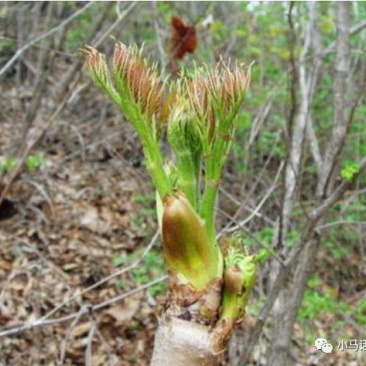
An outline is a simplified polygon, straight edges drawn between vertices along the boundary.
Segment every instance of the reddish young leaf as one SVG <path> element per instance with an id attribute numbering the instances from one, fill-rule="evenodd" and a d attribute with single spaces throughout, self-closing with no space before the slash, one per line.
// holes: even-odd
<path id="1" fill-rule="evenodd" d="M 197 39 L 196 30 L 194 26 L 188 26 L 184 24 L 182 20 L 178 17 L 172 17 L 171 21 L 172 29 L 171 46 L 171 50 L 172 58 L 181 60 L 187 52 L 189 53 L 193 53 L 197 46 Z"/>

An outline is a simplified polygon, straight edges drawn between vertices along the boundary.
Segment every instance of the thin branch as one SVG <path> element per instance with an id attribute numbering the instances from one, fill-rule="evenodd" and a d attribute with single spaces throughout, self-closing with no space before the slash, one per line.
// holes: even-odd
<path id="1" fill-rule="evenodd" d="M 358 24 L 350 29 L 350 36 L 353 36 L 357 34 L 366 28 L 366 20 L 363 20 Z M 326 48 L 321 54 L 322 57 L 324 57 L 328 55 L 330 53 L 335 51 L 336 43 L 334 42 Z"/>
<path id="2" fill-rule="evenodd" d="M 153 10 L 154 14 L 153 19 L 156 36 L 160 59 L 162 73 L 165 73 L 166 65 L 166 60 L 165 53 L 162 41 L 160 34 L 159 24 L 158 20 L 159 14 L 158 14 L 156 1 L 152 1 L 151 5 L 152 5 Z"/>
<path id="3" fill-rule="evenodd" d="M 92 354 L 92 344 L 95 332 L 97 327 L 94 321 L 93 324 L 91 328 L 88 333 L 87 339 L 87 343 L 85 351 L 85 365 L 87 366 L 91 366 L 93 365 Z"/>
<path id="4" fill-rule="evenodd" d="M 277 185 L 280 175 L 284 166 L 284 162 L 281 162 L 281 163 L 274 180 L 273 183 L 255 209 L 249 216 L 242 221 L 238 222 L 233 218 L 229 216 L 232 221 L 236 223 L 238 223 L 234 226 L 229 228 L 225 228 L 220 232 L 220 236 L 221 236 L 225 233 L 230 233 L 235 231 L 239 228 L 241 228 L 250 221 L 253 217 L 258 215 L 259 212 L 269 197 L 275 189 Z"/>
<path id="5" fill-rule="evenodd" d="M 351 182 L 347 181 L 343 181 L 333 192 L 330 196 L 319 205 L 316 210 L 315 210 L 309 215 L 312 217 L 320 217 L 332 206 L 337 202 L 350 187 L 353 182 L 361 175 L 362 175 L 364 171 L 366 168 L 366 156 L 358 163 L 359 170 L 352 178 Z"/>
<path id="6" fill-rule="evenodd" d="M 134 295 L 160 283 L 166 280 L 169 276 L 165 275 L 137 288 L 131 290 L 125 293 L 93 306 L 89 305 L 85 305 L 76 313 L 71 314 L 63 317 L 46 320 L 42 318 L 24 324 L 20 326 L 0 331 L 0 337 L 15 335 L 28 330 L 37 328 L 61 323 L 76 319 L 80 319 L 82 316 L 90 314 L 91 311 L 96 311 L 106 307 L 114 303 L 130 296 Z"/>
<path id="7" fill-rule="evenodd" d="M 129 266 L 122 269 L 108 276 L 92 285 L 77 293 L 70 297 L 54 308 L 40 319 L 41 322 L 47 319 L 58 311 L 63 307 L 72 301 L 76 300 L 78 298 L 82 295 L 92 290 L 113 279 L 137 267 L 143 260 L 148 254 L 152 248 L 158 238 L 159 232 L 157 231 L 153 237 L 149 244 L 139 258 L 133 263 Z"/>
<path id="8" fill-rule="evenodd" d="M 316 136 L 314 128 L 313 121 L 309 112 L 307 127 L 306 134 L 307 132 L 307 138 L 309 143 L 310 151 L 311 153 L 317 169 L 318 177 L 320 174 L 323 161 L 320 150 L 318 140 Z"/>
<path id="9" fill-rule="evenodd" d="M 50 30 L 42 34 L 23 46 L 16 51 L 16 52 L 0 71 L 0 81 L 3 76 L 20 56 L 27 50 L 33 46 L 37 43 L 53 34 L 69 23 L 77 17 L 84 12 L 95 3 L 91 1 L 85 5 L 85 6 L 74 13 L 69 17 L 63 21 L 58 25 Z"/>
<path id="10" fill-rule="evenodd" d="M 303 147 L 306 133 L 309 108 L 307 81 L 305 65 L 305 59 L 310 47 L 311 37 L 311 33 L 315 19 L 315 17 L 311 15 L 306 31 L 304 43 L 299 59 L 299 68 L 298 72 L 300 93 L 300 106 L 294 118 L 294 124 L 291 136 L 291 144 L 286 166 L 284 180 L 284 193 L 282 209 L 278 227 L 276 235 L 274 239 L 274 248 L 283 249 L 286 240 L 291 217 L 296 197 L 296 191 L 298 187 L 298 180 L 303 152 Z M 315 5 L 309 5 L 312 7 Z"/>
<path id="11" fill-rule="evenodd" d="M 247 151 L 250 147 L 255 141 L 262 126 L 262 125 L 267 118 L 269 114 L 273 104 L 273 100 L 277 91 L 277 88 L 274 88 L 271 92 L 262 106 L 261 106 L 259 111 L 251 124 L 251 129 L 249 139 L 247 144 L 245 148 Z"/>
<path id="12" fill-rule="evenodd" d="M 28 144 L 23 153 L 21 158 L 16 167 L 13 171 L 7 183 L 1 193 L 0 198 L 0 206 L 5 198 L 13 182 L 17 179 L 21 172 L 25 164 L 26 160 L 30 153 L 35 147 L 43 137 L 45 133 L 51 126 L 55 121 L 59 114 L 60 114 L 67 104 L 68 99 L 73 89 L 76 85 L 80 79 L 76 79 L 71 86 L 69 92 L 65 96 L 55 111 L 44 125 L 41 131 L 35 139 Z"/>
<path id="13" fill-rule="evenodd" d="M 311 32 L 311 43 L 314 54 L 312 62 L 312 66 L 309 73 L 308 84 L 308 90 L 309 112 L 308 116 L 306 136 L 309 143 L 310 151 L 312 155 L 317 168 L 318 178 L 321 173 L 321 166 L 323 161 L 315 131 L 311 114 L 311 106 L 316 89 L 321 69 L 322 64 L 324 59 L 320 57 L 320 53 L 323 48 L 319 26 L 317 21 L 314 22 Z M 313 14 L 317 10 L 315 6 L 310 9 Z M 311 16 L 316 17 L 314 14 Z"/>
<path id="14" fill-rule="evenodd" d="M 366 227 L 366 221 L 349 221 L 339 220 L 341 221 L 336 221 L 320 225 L 315 228 L 317 229 L 315 230 L 320 231 L 327 228 L 335 226 L 348 225 L 365 225 Z"/>
<path id="15" fill-rule="evenodd" d="M 272 226 L 275 226 L 276 223 L 268 217 L 258 212 L 257 208 L 253 209 L 248 206 L 243 204 L 243 202 L 241 202 L 229 192 L 222 187 L 219 188 L 220 193 L 223 193 L 230 201 L 234 203 L 238 206 L 240 210 L 243 209 L 249 212 L 255 214 L 253 215 L 262 219 L 267 223 Z M 228 224 L 221 230 L 225 232 L 228 229 L 230 224 Z M 233 217 L 236 218 L 236 212 Z"/>
<path id="16" fill-rule="evenodd" d="M 138 1 L 133 1 L 129 6 L 129 7 L 122 12 L 120 12 L 119 8 L 120 2 L 116 3 L 117 10 L 116 11 L 117 15 L 117 19 L 115 21 L 103 34 L 93 45 L 93 47 L 98 47 L 104 40 L 108 35 L 110 35 L 113 30 L 121 23 L 123 19 L 125 19 L 138 4 Z"/>
<path id="17" fill-rule="evenodd" d="M 78 78 L 81 71 L 84 63 L 84 57 L 79 57 L 75 63 L 65 72 L 61 79 L 57 84 L 55 88 L 55 94 L 57 99 L 61 95 L 63 95 L 68 88 L 72 80 Z M 110 9 L 113 5 L 113 2 L 106 2 L 105 6 L 93 20 L 92 26 L 90 30 L 90 35 L 85 43 L 92 43 L 95 36 L 94 35 L 98 33 L 102 26 Z M 100 40 L 105 38 L 106 34 L 107 33 L 103 33 L 98 41 L 91 45 L 95 47 L 99 44 Z"/>
<path id="18" fill-rule="evenodd" d="M 328 143 L 324 157 L 321 172 L 316 191 L 317 197 L 326 197 L 331 190 L 334 183 L 334 175 L 337 164 L 347 136 L 348 129 L 351 119 L 346 116 L 348 108 L 346 96 L 349 89 L 349 84 L 347 80 L 349 74 L 351 63 L 351 55 L 350 34 L 348 26 L 349 22 L 349 15 L 343 6 L 343 2 L 339 2 L 337 8 L 337 32 L 336 47 L 337 49 L 334 70 L 335 68 L 335 74 L 333 88 L 333 118 L 332 135 Z"/>
<path id="19" fill-rule="evenodd" d="M 257 174 L 255 182 L 251 186 L 249 192 L 246 193 L 246 198 L 242 200 L 242 202 L 237 203 L 238 201 L 231 194 L 220 187 L 220 192 L 223 192 L 229 199 L 238 204 L 238 208 L 234 214 L 232 218 L 238 219 L 241 213 L 244 209 L 252 214 L 261 218 L 272 226 L 276 226 L 276 222 L 263 215 L 258 213 L 258 207 L 254 210 L 246 205 L 248 198 L 253 196 L 254 192 L 258 189 L 258 186 L 268 166 L 272 160 L 274 153 L 276 147 L 281 137 L 281 133 L 278 133 L 272 145 L 271 151 L 269 153 L 259 173 Z M 224 232 L 229 228 L 230 222 L 223 229 Z M 248 159 L 249 161 L 249 155 L 247 155 Z"/>
<path id="20" fill-rule="evenodd" d="M 261 309 L 256 323 L 252 331 L 245 350 L 243 354 L 240 358 L 240 365 L 242 366 L 246 365 L 246 361 L 257 343 L 262 332 L 265 322 L 268 317 L 277 298 L 294 265 L 305 248 L 308 244 L 310 239 L 316 231 L 316 225 L 322 217 L 335 203 L 339 201 L 347 190 L 350 189 L 359 176 L 363 174 L 366 169 L 366 156 L 360 161 L 359 165 L 360 169 L 358 173 L 354 175 L 351 181 L 343 181 L 330 197 L 318 206 L 310 213 L 307 225 L 304 229 L 300 238 L 295 246 L 288 256 L 284 266 L 280 270 L 274 282 L 270 293 L 267 298 L 265 304 Z"/>
<path id="21" fill-rule="evenodd" d="M 68 331 L 66 335 L 62 341 L 60 347 L 60 355 L 59 359 L 58 364 L 62 365 L 64 363 L 66 355 L 67 346 L 70 341 L 72 336 L 72 332 L 75 328 L 80 319 L 87 313 L 89 312 L 90 308 L 88 307 L 81 307 L 79 311 L 78 312 L 73 315 L 75 315 L 71 324 L 68 329 Z"/>

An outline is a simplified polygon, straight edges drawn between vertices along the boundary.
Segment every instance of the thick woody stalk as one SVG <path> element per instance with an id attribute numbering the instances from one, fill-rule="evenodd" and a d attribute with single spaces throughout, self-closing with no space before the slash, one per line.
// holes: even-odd
<path id="1" fill-rule="evenodd" d="M 223 350 L 218 348 L 215 339 L 211 333 L 210 327 L 202 325 L 192 322 L 174 318 L 164 318 L 160 319 L 159 326 L 155 336 L 155 344 L 153 356 L 150 365 L 154 366 L 218 366 Z"/>

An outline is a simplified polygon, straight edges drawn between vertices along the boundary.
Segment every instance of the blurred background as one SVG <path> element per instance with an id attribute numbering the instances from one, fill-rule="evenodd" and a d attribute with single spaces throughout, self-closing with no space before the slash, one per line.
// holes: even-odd
<path id="1" fill-rule="evenodd" d="M 238 327 L 224 361 L 226 365 L 273 365 L 282 339 L 287 339 L 284 346 L 291 365 L 366 365 L 365 354 L 360 348 L 366 337 L 366 265 L 365 228 L 366 222 L 365 175 L 354 178 L 361 168 L 360 161 L 366 156 L 365 51 L 366 8 L 355 0 L 339 10 L 337 2 L 59 2 L 0 2 L 0 337 L 0 365 L 148 365 L 151 354 L 159 309 L 164 300 L 165 281 L 149 284 L 165 275 L 155 214 L 155 195 L 145 168 L 140 145 L 135 133 L 116 106 L 93 85 L 84 65 L 84 57 L 80 51 L 85 45 L 93 46 L 110 58 L 114 47 L 112 36 L 126 44 L 143 45 L 143 54 L 173 78 L 203 63 L 214 66 L 221 58 L 251 66 L 251 86 L 240 114 L 217 205 L 217 228 L 220 236 L 238 229 L 253 252 L 274 250 L 276 254 L 262 265 L 246 319 Z M 342 194 L 318 221 L 314 236 L 307 241 L 316 240 L 313 253 L 307 254 L 301 290 L 286 300 L 287 307 L 294 298 L 295 320 L 289 325 L 290 333 L 282 336 L 278 309 L 267 316 L 259 330 L 257 320 L 273 289 L 273 275 L 280 271 L 275 256 L 285 260 L 295 247 L 301 247 L 311 212 L 344 182 L 346 186 Z M 179 41 L 171 24 L 172 17 L 179 17 L 185 26 L 193 28 L 196 45 L 177 60 L 172 45 Z M 326 338 L 333 346 L 333 352 L 327 355 L 313 346 L 319 336 Z M 285 289 L 300 270 L 302 254 L 281 286 Z M 259 331 L 253 346 L 247 347 L 254 328 Z M 18 329 L 24 322 L 33 323 L 31 330 Z M 322 171 L 330 168 L 326 188 Z M 35 327 L 33 321 L 43 317 L 43 325 Z M 121 295 L 127 295 L 118 301 L 107 302 Z"/>

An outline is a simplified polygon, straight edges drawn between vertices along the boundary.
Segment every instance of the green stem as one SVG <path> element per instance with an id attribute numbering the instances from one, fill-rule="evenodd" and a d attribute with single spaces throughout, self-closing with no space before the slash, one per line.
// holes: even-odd
<path id="1" fill-rule="evenodd" d="M 167 193 L 172 193 L 172 186 L 169 178 L 164 169 L 164 163 L 157 138 L 154 136 L 155 130 L 153 126 L 153 122 L 147 116 L 140 112 L 139 107 L 131 103 L 131 99 L 128 95 L 128 91 L 121 85 L 119 89 L 119 94 L 113 89 L 107 91 L 110 96 L 122 110 L 131 124 L 135 129 L 138 135 L 142 145 L 145 158 L 146 158 L 146 166 L 155 187 L 162 201 Z"/>
<path id="2" fill-rule="evenodd" d="M 143 128 L 136 129 L 138 133 L 143 149 L 146 160 L 146 166 L 149 173 L 152 179 L 154 185 L 162 201 L 167 193 L 172 193 L 172 186 L 169 178 L 166 173 L 164 169 L 164 164 L 160 149 L 159 144 L 153 137 L 150 130 L 148 132 L 148 128 L 145 124 L 141 124 Z"/>
<path id="3" fill-rule="evenodd" d="M 206 170 L 204 194 L 203 195 L 201 207 L 201 217 L 206 220 L 206 226 L 211 240 L 214 240 L 216 236 L 214 218 L 215 220 L 214 209 L 218 189 L 221 178 L 221 174 L 222 168 L 226 159 L 233 136 L 234 129 L 232 125 L 233 120 L 237 112 L 237 106 L 233 111 L 226 116 L 223 114 L 222 110 L 218 109 L 219 114 L 218 119 L 220 122 L 217 129 L 215 139 L 210 143 L 203 144 L 205 155 Z"/>
<path id="4" fill-rule="evenodd" d="M 205 187 L 202 199 L 201 208 L 201 216 L 205 221 L 205 225 L 211 242 L 213 243 L 216 241 L 215 218 L 214 211 L 214 207 L 216 199 L 219 182 L 219 180 L 211 179 L 205 179 Z"/>
<path id="5" fill-rule="evenodd" d="M 214 209 L 217 193 L 220 181 L 221 161 L 216 159 L 215 158 L 215 154 L 213 152 L 205 156 L 205 168 L 206 166 L 204 192 L 202 198 L 201 207 L 200 212 L 201 216 L 205 221 L 206 228 L 210 239 L 213 244 L 216 240 L 215 219 Z"/>
<path id="6" fill-rule="evenodd" d="M 201 207 L 201 216 L 206 222 L 206 226 L 211 240 L 215 240 L 216 235 L 215 226 L 215 222 L 214 208 L 218 189 L 220 184 L 222 167 L 226 159 L 228 150 L 232 139 L 232 133 L 229 124 L 226 120 L 217 132 L 217 137 L 216 141 L 213 141 L 211 146 L 210 153 L 206 148 L 205 161 L 206 171 L 204 192 Z"/>
<path id="7" fill-rule="evenodd" d="M 193 208 L 198 212 L 198 200 L 199 194 L 198 179 L 199 165 L 201 154 L 201 148 L 199 138 L 195 135 L 196 131 L 194 132 L 193 121 L 186 119 L 179 121 L 172 121 L 168 129 L 168 140 L 176 157 L 177 170 L 179 179 L 179 187 L 186 196 Z"/>
<path id="8" fill-rule="evenodd" d="M 195 193 L 196 197 L 196 210 L 199 214 L 200 195 L 200 191 L 201 173 L 201 164 L 202 150 L 200 150 L 193 154 L 193 162 L 195 170 L 194 173 L 196 185 L 196 189 Z"/>
<path id="9" fill-rule="evenodd" d="M 192 153 L 188 150 L 181 152 L 176 151 L 177 157 L 177 171 L 178 169 L 180 187 L 195 210 L 197 210 L 198 203 L 197 186 L 197 182 L 196 171 L 194 163 L 192 157 Z"/>

